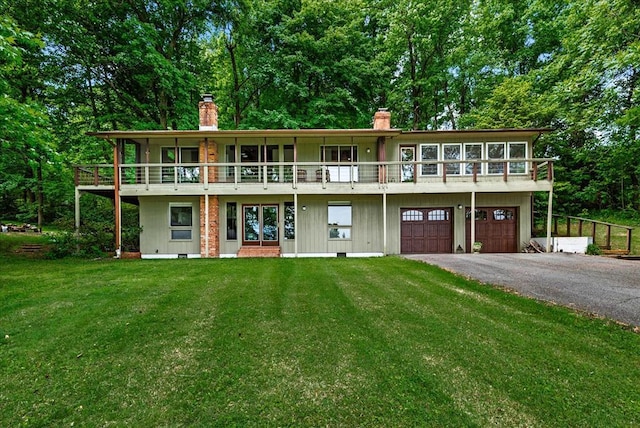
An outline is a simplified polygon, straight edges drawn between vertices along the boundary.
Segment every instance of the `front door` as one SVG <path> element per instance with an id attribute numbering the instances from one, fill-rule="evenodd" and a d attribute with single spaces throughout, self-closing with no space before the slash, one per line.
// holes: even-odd
<path id="1" fill-rule="evenodd" d="M 278 222 L 278 205 L 243 205 L 243 245 L 277 246 L 279 241 Z"/>

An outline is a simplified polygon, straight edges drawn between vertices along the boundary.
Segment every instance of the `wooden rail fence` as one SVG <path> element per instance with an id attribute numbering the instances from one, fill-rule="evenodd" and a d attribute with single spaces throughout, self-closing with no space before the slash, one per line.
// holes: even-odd
<path id="1" fill-rule="evenodd" d="M 572 224 L 576 224 L 573 221 L 577 222 L 577 236 L 591 236 L 593 240 L 593 244 L 598 245 L 602 250 L 617 253 L 630 254 L 631 251 L 632 227 L 610 223 L 579 217 L 554 214 L 553 231 L 554 235 L 559 236 L 559 219 L 566 218 L 566 236 L 569 237 L 572 235 Z M 626 231 L 626 249 L 613 249 L 611 246 L 611 234 L 612 228 L 622 229 Z M 605 228 L 605 235 L 604 242 L 600 242 L 596 239 L 597 235 L 598 226 Z M 588 228 L 588 234 L 586 234 L 585 228 Z"/>

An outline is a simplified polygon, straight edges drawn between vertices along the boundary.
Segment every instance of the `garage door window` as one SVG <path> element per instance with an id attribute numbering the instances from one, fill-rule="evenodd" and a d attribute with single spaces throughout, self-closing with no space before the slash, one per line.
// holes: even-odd
<path id="1" fill-rule="evenodd" d="M 493 211 L 493 219 L 497 221 L 509 220 L 513 220 L 514 218 L 514 214 L 512 210 L 507 210 L 499 209 Z"/>
<path id="2" fill-rule="evenodd" d="M 422 211 L 414 210 L 408 210 L 410 211 L 405 211 L 402 215 L 402 221 L 423 221 L 424 216 Z"/>
<path id="3" fill-rule="evenodd" d="M 448 221 L 449 219 L 449 212 L 445 210 L 433 210 L 428 213 L 428 220 L 431 221 Z"/>
<path id="4" fill-rule="evenodd" d="M 475 216 L 475 220 L 478 221 L 486 221 L 488 217 L 488 214 L 486 210 L 478 209 L 476 209 Z M 466 219 L 470 221 L 471 215 L 471 213 L 469 209 L 466 213 Z"/>

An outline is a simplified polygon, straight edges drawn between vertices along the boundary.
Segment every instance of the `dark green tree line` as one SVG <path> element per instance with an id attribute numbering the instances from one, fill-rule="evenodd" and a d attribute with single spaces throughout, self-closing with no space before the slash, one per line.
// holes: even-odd
<path id="1" fill-rule="evenodd" d="M 557 157 L 557 207 L 572 212 L 590 208 L 640 209 L 639 75 L 640 53 L 640 10 L 635 0 L 508 0 L 448 1 L 384 0 L 222 0 L 124 0 L 105 3 L 82 0 L 0 1 L 1 33 L 0 123 L 3 155 L 0 187 L 3 215 L 20 211 L 27 217 L 39 211 L 49 220 L 68 210 L 72 186 L 69 166 L 75 163 L 104 162 L 111 158 L 110 148 L 84 135 L 89 131 L 111 129 L 187 129 L 197 127 L 196 105 L 201 93 L 213 91 L 220 109 L 221 128 L 338 128 L 369 127 L 376 108 L 387 107 L 393 112 L 393 126 L 406 129 L 553 127 L 558 131 L 538 142 L 536 156 Z"/>

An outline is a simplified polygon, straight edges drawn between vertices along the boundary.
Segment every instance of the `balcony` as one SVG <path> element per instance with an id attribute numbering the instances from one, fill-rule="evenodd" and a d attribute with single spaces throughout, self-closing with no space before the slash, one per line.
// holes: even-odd
<path id="1" fill-rule="evenodd" d="M 222 163 L 128 164 L 119 166 L 120 194 L 141 195 L 181 194 L 194 195 L 206 192 L 218 194 L 293 193 L 443 193 L 471 191 L 545 191 L 550 189 L 553 181 L 553 161 L 549 159 L 512 159 L 502 160 L 403 162 L 314 163 L 308 162 L 286 163 Z M 87 191 L 114 189 L 114 167 L 109 165 L 93 165 L 75 167 L 75 184 L 80 190 Z"/>

